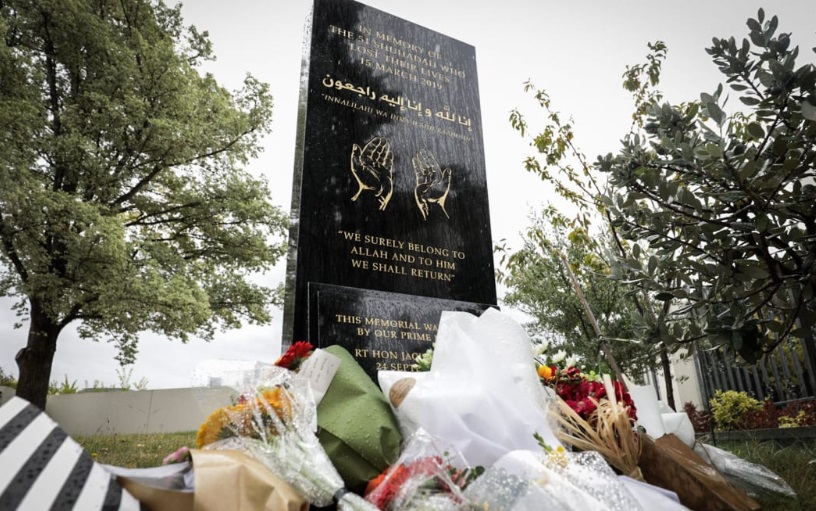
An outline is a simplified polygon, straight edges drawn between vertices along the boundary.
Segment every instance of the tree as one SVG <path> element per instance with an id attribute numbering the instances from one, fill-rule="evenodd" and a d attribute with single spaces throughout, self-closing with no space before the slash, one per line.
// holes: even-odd
<path id="1" fill-rule="evenodd" d="M 598 243 L 588 236 L 587 232 L 550 205 L 533 218 L 533 223 L 523 234 L 523 248 L 510 254 L 505 252 L 502 262 L 504 269 L 500 274 L 500 281 L 510 288 L 503 301 L 531 316 L 532 320 L 527 326 L 534 336 L 547 336 L 556 335 L 570 352 L 597 366 L 602 362 L 602 344 L 605 340 L 611 345 L 614 357 L 628 375 L 637 376 L 654 367 L 657 354 L 653 346 L 640 343 L 633 319 L 636 312 L 628 295 L 629 288 L 621 282 L 609 278 L 610 268 L 607 253 L 603 249 L 611 243 L 608 239 Z M 563 260 L 568 261 L 603 334 L 603 338 L 598 339 L 587 313 L 573 288 Z"/>
<path id="2" fill-rule="evenodd" d="M 13 388 L 16 388 L 17 384 L 17 380 L 10 374 L 5 373 L 4 369 L 0 366 L 0 386 L 5 386 Z"/>
<path id="3" fill-rule="evenodd" d="M 691 313 L 702 319 L 694 334 L 709 336 L 715 343 L 728 345 L 750 363 L 788 337 L 809 337 L 816 320 L 816 184 L 816 149 L 816 69 L 811 63 L 797 67 L 798 47 L 792 47 L 789 34 L 777 33 L 777 17 L 767 19 L 760 9 L 757 19 L 748 19 L 749 39 L 715 39 L 707 50 L 743 107 L 729 116 L 723 109 L 729 98 L 721 84 L 714 93 L 701 93 L 700 100 L 677 106 L 653 101 L 648 105 L 644 127 L 627 136 L 619 153 L 598 158 L 597 168 L 608 175 L 611 188 L 602 199 L 616 229 L 624 238 L 646 242 L 655 255 L 653 269 L 668 263 L 671 277 L 622 259 L 631 279 L 660 299 L 678 304 L 673 313 Z"/>
<path id="4" fill-rule="evenodd" d="M 690 315 L 674 313 L 664 295 L 648 293 L 644 287 L 632 286 L 643 280 L 629 275 L 628 266 L 642 267 L 643 260 L 651 273 L 657 273 L 663 278 L 677 278 L 670 267 L 670 260 L 658 260 L 636 242 L 631 243 L 620 236 L 603 200 L 609 192 L 604 181 L 576 145 L 572 120 L 563 120 L 561 114 L 553 108 L 551 99 L 545 90 L 537 90 L 529 81 L 525 86 L 525 90 L 534 92 L 534 97 L 545 112 L 545 125 L 541 132 L 529 135 L 530 144 L 539 154 L 525 159 L 525 168 L 553 186 L 557 194 L 577 211 L 571 223 L 573 228 L 588 233 L 587 245 L 596 254 L 606 253 L 611 277 L 631 287 L 625 295 L 627 306 L 621 305 L 623 310 L 630 310 L 630 328 L 636 342 L 630 348 L 639 346 L 643 357 L 659 354 L 670 406 L 674 407 L 670 354 L 689 344 L 688 327 Z M 624 75 L 624 87 L 633 94 L 635 108 L 631 130 L 640 126 L 649 104 L 660 99 L 662 95 L 655 88 L 659 81 L 661 68 L 667 52 L 665 44 L 659 41 L 648 45 L 650 50 L 646 63 L 628 67 Z M 517 109 L 510 114 L 511 125 L 524 136 L 528 133 L 527 119 Z M 597 239 L 607 239 L 611 244 L 602 248 Z M 601 280 L 594 280 L 589 285 L 601 285 Z M 596 337 L 606 338 L 606 334 L 602 331 Z"/>
<path id="5" fill-rule="evenodd" d="M 271 99 L 266 86 L 248 75 L 241 90 L 231 94 L 197 68 L 212 55 L 207 33 L 184 27 L 179 8 L 148 0 L 83 0 L 35 1 L 0 0 L 0 183 L 0 293 L 17 298 L 16 311 L 29 321 L 28 340 L 16 357 L 19 368 L 18 395 L 44 408 L 52 361 L 60 332 L 75 321 L 82 338 L 105 337 L 118 345 L 120 363 L 131 363 L 137 351 L 137 333 L 148 329 L 185 342 L 192 333 L 210 339 L 217 328 L 237 327 L 242 321 L 266 322 L 272 291 L 252 281 L 252 274 L 269 268 L 284 252 L 280 240 L 286 221 L 281 211 L 272 205 L 266 184 L 242 169 L 259 151 L 259 138 L 270 129 Z"/>

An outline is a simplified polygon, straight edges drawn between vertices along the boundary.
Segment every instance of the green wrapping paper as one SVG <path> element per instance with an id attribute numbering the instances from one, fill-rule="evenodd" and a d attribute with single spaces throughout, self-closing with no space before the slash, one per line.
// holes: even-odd
<path id="1" fill-rule="evenodd" d="M 362 493 L 370 479 L 374 478 L 398 459 L 402 439 L 397 422 L 384 395 L 346 349 L 335 345 L 324 349 L 329 353 L 341 359 L 341 364 L 324 397 L 318 406 L 318 438 L 349 490 Z"/>

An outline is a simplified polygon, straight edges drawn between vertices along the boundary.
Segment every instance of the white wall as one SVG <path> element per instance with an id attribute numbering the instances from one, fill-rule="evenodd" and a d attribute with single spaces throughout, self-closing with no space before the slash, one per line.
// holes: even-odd
<path id="1" fill-rule="evenodd" d="M 677 412 L 682 412 L 684 403 L 691 401 L 699 410 L 703 410 L 702 396 L 699 379 L 698 379 L 694 362 L 693 357 L 681 358 L 682 352 L 679 352 L 671 356 L 674 396 Z M 662 371 L 656 371 L 657 383 L 660 399 L 666 400 L 666 390 Z"/>
<path id="2" fill-rule="evenodd" d="M 219 407 L 231 404 L 238 395 L 232 388 L 189 388 L 181 389 L 107 392 L 55 395 L 47 398 L 46 413 L 70 435 L 157 433 L 164 433 L 196 430 L 211 412 Z M 7 401 L 13 394 L 13 389 L 1 387 L 0 403 Z"/>
<path id="3" fill-rule="evenodd" d="M 9 400 L 15 395 L 15 389 L 10 387 L 0 386 L 0 406 Z"/>

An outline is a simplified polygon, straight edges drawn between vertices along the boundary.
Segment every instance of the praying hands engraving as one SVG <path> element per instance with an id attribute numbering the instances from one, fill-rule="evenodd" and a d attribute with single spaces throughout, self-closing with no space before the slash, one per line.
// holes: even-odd
<path id="1" fill-rule="evenodd" d="M 364 191 L 373 191 L 378 199 L 380 212 L 385 210 L 393 194 L 393 156 L 389 142 L 385 138 L 377 137 L 370 140 L 363 148 L 354 143 L 351 154 L 351 171 L 359 187 L 356 193 L 350 200 L 356 201 Z"/>
<path id="2" fill-rule="evenodd" d="M 450 218 L 445 208 L 445 204 L 451 185 L 451 168 L 442 170 L 432 153 L 422 148 L 412 159 L 416 180 L 416 186 L 414 192 L 416 203 L 424 220 L 427 220 L 432 205 L 438 206 L 448 219 Z"/>

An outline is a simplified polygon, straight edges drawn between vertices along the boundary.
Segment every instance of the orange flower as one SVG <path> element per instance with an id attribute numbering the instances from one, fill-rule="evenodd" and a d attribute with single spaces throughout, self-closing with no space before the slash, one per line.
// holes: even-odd
<path id="1" fill-rule="evenodd" d="M 385 479 L 386 475 L 387 469 L 374 478 L 369 481 L 366 488 L 364 492 L 364 496 L 366 496 L 379 486 Z"/>
<path id="2" fill-rule="evenodd" d="M 539 377 L 548 380 L 552 379 L 555 373 L 555 368 L 550 366 L 544 365 L 540 365 L 537 370 Z"/>
<path id="3" fill-rule="evenodd" d="M 288 398 L 280 387 L 272 389 L 263 390 L 253 402 L 244 402 L 232 406 L 219 408 L 206 419 L 199 429 L 196 438 L 196 447 L 200 448 L 221 439 L 236 436 L 258 437 L 257 425 L 253 421 L 253 409 L 257 410 L 262 416 L 274 413 L 285 421 L 287 416 L 291 413 L 291 407 Z"/>

